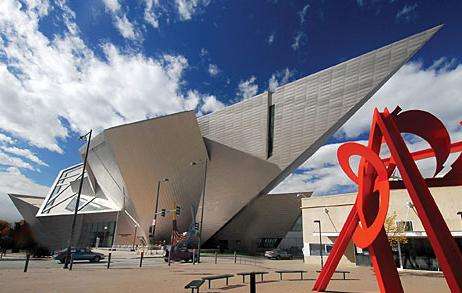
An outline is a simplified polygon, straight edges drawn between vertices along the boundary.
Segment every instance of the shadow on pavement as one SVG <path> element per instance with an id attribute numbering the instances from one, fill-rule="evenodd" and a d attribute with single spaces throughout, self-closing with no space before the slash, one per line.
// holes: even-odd
<path id="1" fill-rule="evenodd" d="M 233 285 L 229 285 L 224 287 L 218 288 L 221 290 L 228 290 L 238 288 L 244 287 L 247 285 L 240 284 L 237 284 Z"/>

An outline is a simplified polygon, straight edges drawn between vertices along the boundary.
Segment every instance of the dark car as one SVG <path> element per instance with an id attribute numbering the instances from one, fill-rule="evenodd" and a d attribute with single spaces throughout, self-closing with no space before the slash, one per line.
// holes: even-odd
<path id="1" fill-rule="evenodd" d="M 291 259 L 293 258 L 292 254 L 291 254 L 284 250 L 280 249 L 273 249 L 275 250 L 266 251 L 265 253 L 265 257 L 267 257 L 269 259 Z"/>
<path id="2" fill-rule="evenodd" d="M 173 248 L 170 258 L 171 261 L 182 261 L 186 262 L 193 261 L 193 251 L 190 250 L 186 248 L 181 248 L 175 247 L 177 248 Z M 170 250 L 168 245 L 165 250 L 164 261 L 168 262 Z M 195 257 L 197 260 L 197 253 L 196 251 Z"/>
<path id="3" fill-rule="evenodd" d="M 87 260 L 91 262 L 98 262 L 103 259 L 105 258 L 104 254 L 93 252 L 89 249 L 85 248 L 72 248 L 71 251 L 74 260 Z M 53 259 L 59 261 L 59 262 L 64 264 L 67 253 L 67 249 L 60 251 L 54 255 L 53 254 Z"/>

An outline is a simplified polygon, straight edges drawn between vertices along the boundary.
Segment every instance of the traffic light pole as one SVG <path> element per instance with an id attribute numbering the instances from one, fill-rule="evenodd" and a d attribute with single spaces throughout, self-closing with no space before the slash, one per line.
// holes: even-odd
<path id="1" fill-rule="evenodd" d="M 159 201 L 160 183 L 162 181 L 158 180 L 157 185 L 157 191 L 155 207 L 154 220 L 153 231 L 152 235 L 153 243 L 155 240 L 155 234 L 157 223 L 157 219 L 158 205 Z"/>
<path id="2" fill-rule="evenodd" d="M 78 213 L 80 200 L 85 172 L 87 161 L 89 150 L 91 140 L 92 130 L 91 130 L 85 135 L 80 137 L 81 139 L 87 136 L 88 134 L 87 142 L 86 151 L 81 175 L 80 180 L 78 192 L 74 212 L 70 236 L 68 242 L 68 249 L 67 247 L 65 262 L 63 268 L 66 269 L 68 268 L 69 261 L 72 243 L 74 235 L 76 223 L 77 213 Z"/>
<path id="3" fill-rule="evenodd" d="M 157 188 L 156 199 L 154 216 L 152 237 L 153 243 L 155 240 L 155 234 L 157 223 L 158 208 L 159 200 L 160 188 L 161 182 L 168 182 L 169 180 L 168 178 L 164 178 L 157 181 Z"/>

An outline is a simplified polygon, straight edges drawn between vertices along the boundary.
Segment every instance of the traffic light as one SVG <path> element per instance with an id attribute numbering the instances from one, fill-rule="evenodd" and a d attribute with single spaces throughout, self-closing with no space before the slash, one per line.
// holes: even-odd
<path id="1" fill-rule="evenodd" d="M 166 213 L 166 209 L 161 209 L 161 216 L 164 217 L 165 217 Z"/>
<path id="2" fill-rule="evenodd" d="M 199 231 L 199 223 L 195 223 L 194 226 L 195 230 L 198 231 Z"/>
<path id="3" fill-rule="evenodd" d="M 176 215 L 180 215 L 181 209 L 181 207 L 180 206 L 176 206 L 176 212 L 175 210 Z"/>

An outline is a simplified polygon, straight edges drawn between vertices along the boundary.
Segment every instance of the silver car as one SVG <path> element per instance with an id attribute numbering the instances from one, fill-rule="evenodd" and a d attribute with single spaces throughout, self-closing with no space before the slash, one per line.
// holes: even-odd
<path id="1" fill-rule="evenodd" d="M 284 250 L 280 249 L 273 249 L 275 250 L 266 251 L 265 253 L 265 257 L 267 257 L 269 259 L 291 259 L 293 258 L 292 254 L 291 254 Z"/>

